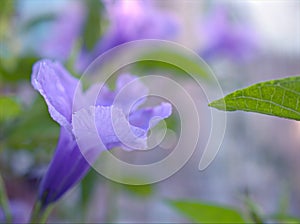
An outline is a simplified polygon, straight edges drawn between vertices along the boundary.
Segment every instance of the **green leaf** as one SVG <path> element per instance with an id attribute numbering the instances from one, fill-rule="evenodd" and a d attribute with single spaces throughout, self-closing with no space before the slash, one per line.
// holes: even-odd
<path id="1" fill-rule="evenodd" d="M 0 96 L 0 122 L 2 122 L 6 120 L 9 120 L 17 117 L 21 112 L 21 106 L 16 102 L 14 98 L 6 96 Z"/>
<path id="2" fill-rule="evenodd" d="M 88 11 L 88 16 L 86 20 L 84 32 L 83 37 L 84 46 L 90 51 L 92 50 L 99 39 L 101 34 L 101 12 L 103 8 L 101 1 L 93 0 L 87 0 L 86 3 Z"/>
<path id="3" fill-rule="evenodd" d="M 206 81 L 211 81 L 212 79 L 210 73 L 206 64 L 204 63 L 199 63 L 199 58 L 192 56 L 188 53 L 175 50 L 165 49 L 167 50 L 161 49 L 154 49 L 154 50 L 144 55 L 143 54 L 143 58 L 148 58 L 148 60 L 143 61 L 139 63 L 143 70 L 147 70 L 156 69 L 161 72 L 161 70 L 174 71 L 178 74 L 183 75 L 191 74 L 199 77 Z"/>
<path id="4" fill-rule="evenodd" d="M 191 221 L 193 221 L 199 223 L 245 223 L 245 222 L 240 213 L 236 210 L 232 208 L 217 205 L 209 204 L 204 203 L 196 201 L 175 200 L 171 200 L 169 201 L 168 201 L 171 206 L 184 215 Z"/>
<path id="5" fill-rule="evenodd" d="M 258 83 L 249 87 L 236 91 L 228 95 L 221 99 L 212 102 L 208 106 L 214 107 L 221 110 L 229 111 L 233 111 L 240 110 L 250 112 L 255 112 L 270 115 L 286 118 L 297 120 L 300 120 L 300 76 L 296 76 L 277 80 L 273 80 L 265 82 Z"/>

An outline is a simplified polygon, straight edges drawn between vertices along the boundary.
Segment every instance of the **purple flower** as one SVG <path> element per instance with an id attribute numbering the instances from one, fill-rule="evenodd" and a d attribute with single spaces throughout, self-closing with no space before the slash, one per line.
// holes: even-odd
<path id="1" fill-rule="evenodd" d="M 10 213 L 12 219 L 12 223 L 16 223 L 20 224 L 23 223 L 27 223 L 29 219 L 29 215 L 31 210 L 31 207 L 27 204 L 22 201 L 16 200 L 12 200 L 14 201 L 9 201 L 9 205 Z M 1 207 L 0 208 L 0 223 L 4 223 L 7 221 L 5 217 L 4 213 Z"/>
<path id="2" fill-rule="evenodd" d="M 103 150 L 108 150 L 114 147 L 120 147 L 126 150 L 141 149 L 146 148 L 147 136 L 147 132 L 155 123 L 151 122 L 154 117 L 156 122 L 170 116 L 172 108 L 169 103 L 162 103 L 156 107 L 144 108 L 140 109 L 139 106 L 144 103 L 147 92 L 147 88 L 134 76 L 127 74 L 123 74 L 117 79 L 116 90 L 112 91 L 104 84 L 95 84 L 86 91 L 82 93 L 80 81 L 69 74 L 60 63 L 47 60 L 41 60 L 34 65 L 32 76 L 32 84 L 40 93 L 44 98 L 47 104 L 51 117 L 61 125 L 60 137 L 55 154 L 50 164 L 47 172 L 43 178 L 40 186 L 38 198 L 44 208 L 61 197 L 66 192 L 82 179 L 89 170 L 90 166 L 86 159 L 90 162 L 95 160 Z M 80 90 L 75 93 L 77 86 Z M 124 88 L 129 84 L 131 88 Z"/>
<path id="3" fill-rule="evenodd" d="M 109 20 L 110 22 L 110 26 L 106 32 L 96 45 L 94 50 L 90 52 L 83 51 L 78 62 L 79 70 L 83 70 L 97 57 L 106 51 L 112 48 L 125 43 L 128 42 L 141 39 L 173 39 L 177 32 L 178 24 L 175 17 L 165 12 L 159 11 L 153 6 L 151 1 L 143 0 L 118 0 L 116 1 L 105 1 Z"/>
<path id="4" fill-rule="evenodd" d="M 229 11 L 224 7 L 219 6 L 214 9 L 210 16 L 206 19 L 202 25 L 201 33 L 203 40 L 203 49 L 201 55 L 204 59 L 209 59 L 217 56 L 224 57 L 228 57 L 234 60 L 241 60 L 249 58 L 254 52 L 257 46 L 256 36 L 254 30 L 249 26 L 251 25 L 244 22 L 236 23 L 236 21 L 232 21 L 229 15 Z"/>
<path id="5" fill-rule="evenodd" d="M 71 51 L 74 46 L 75 42 L 79 36 L 82 30 L 83 25 L 85 18 L 85 10 L 82 4 L 79 4 L 79 2 L 75 1 L 67 7 L 67 10 L 63 10 L 65 11 L 59 15 L 52 29 L 52 34 L 48 40 L 44 44 L 41 49 L 43 49 L 42 56 L 47 57 L 63 60 L 67 59 L 70 55 Z"/>
<path id="6" fill-rule="evenodd" d="M 28 29 L 20 32 L 24 54 L 28 55 L 28 51 L 32 51 L 39 56 L 53 58 L 57 60 L 64 61 L 69 57 L 73 48 L 83 29 L 84 23 L 86 19 L 86 9 L 83 1 L 41 1 L 23 0 L 17 2 L 17 20 L 21 22 L 20 24 L 23 25 L 29 24 L 33 21 L 37 21 L 42 18 L 46 18 L 50 16 L 50 20 L 41 21 Z"/>
<path id="7" fill-rule="evenodd" d="M 58 15 L 55 22 L 50 30 L 50 34 L 42 44 L 41 48 L 39 48 L 39 53 L 40 51 L 42 57 L 54 58 L 61 61 L 65 60 L 69 57 L 77 39 L 82 31 L 85 19 L 85 10 L 84 6 L 81 2 L 77 1 L 72 1 L 66 6 L 65 10 L 61 11 Z"/>

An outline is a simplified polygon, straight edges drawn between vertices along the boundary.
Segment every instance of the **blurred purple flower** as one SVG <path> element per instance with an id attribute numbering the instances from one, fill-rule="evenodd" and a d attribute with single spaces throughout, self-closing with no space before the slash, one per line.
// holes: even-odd
<path id="1" fill-rule="evenodd" d="M 29 219 L 29 215 L 31 210 L 31 207 L 27 204 L 21 201 L 17 200 L 12 200 L 14 201 L 9 201 L 9 205 L 11 214 L 10 214 L 12 219 L 12 223 L 19 223 L 19 224 L 23 223 L 27 223 Z M 0 208 L 0 223 L 5 223 L 5 216 L 1 207 Z"/>
<path id="2" fill-rule="evenodd" d="M 203 40 L 203 49 L 201 53 L 200 53 L 203 58 L 208 59 L 216 57 L 226 57 L 230 58 L 234 60 L 242 60 L 247 59 L 252 56 L 257 48 L 256 34 L 252 28 L 251 30 L 250 24 L 242 23 L 236 23 L 229 18 L 229 11 L 224 7 L 218 6 L 220 7 L 215 8 L 212 13 L 204 22 L 201 29 L 201 33 Z"/>
<path id="3" fill-rule="evenodd" d="M 42 44 L 42 45 L 39 51 L 42 57 L 47 57 L 52 58 L 63 61 L 69 57 L 73 47 L 76 42 L 82 31 L 85 19 L 85 14 L 86 14 L 84 6 L 81 1 L 71 1 L 58 15 L 51 28 L 48 32 L 50 33 Z"/>
<path id="4" fill-rule="evenodd" d="M 141 149 L 147 146 L 147 131 L 154 125 L 151 119 L 155 117 L 156 122 L 170 116 L 172 108 L 169 103 L 162 103 L 155 107 L 140 109 L 138 108 L 145 100 L 147 93 L 147 88 L 133 76 L 128 74 L 124 74 L 119 77 L 116 84 L 116 90 L 112 91 L 104 84 L 96 84 L 92 86 L 86 92 L 82 92 L 80 82 L 69 74 L 60 63 L 47 60 L 41 60 L 34 65 L 32 76 L 32 84 L 40 93 L 44 98 L 48 106 L 51 117 L 61 125 L 61 130 L 59 140 L 54 157 L 51 162 L 47 172 L 41 183 L 38 197 L 44 208 L 57 200 L 67 191 L 83 178 L 89 169 L 91 167 L 84 157 L 92 158 L 89 162 L 94 161 L 102 151 L 110 149 L 114 147 L 121 147 L 126 150 Z M 80 88 L 75 97 L 75 91 L 77 86 Z M 130 84 L 131 88 L 124 88 Z M 96 130 L 92 129 L 94 124 Z"/>
<path id="5" fill-rule="evenodd" d="M 28 55 L 28 51 L 42 57 L 49 57 L 58 60 L 65 61 L 69 57 L 76 42 L 82 32 L 86 16 L 86 9 L 83 1 L 70 0 L 48 1 L 20 0 L 17 3 L 17 20 L 21 22 L 21 27 L 15 27 L 24 29 L 18 32 L 21 34 L 19 38 L 22 43 L 22 52 L 25 56 Z"/>
<path id="6" fill-rule="evenodd" d="M 78 65 L 79 70 L 84 70 L 93 60 L 106 51 L 112 48 L 127 42 L 143 39 L 173 39 L 177 33 L 178 27 L 178 23 L 175 17 L 165 12 L 160 11 L 154 7 L 151 1 L 143 0 L 118 0 L 116 1 L 105 1 L 105 5 L 107 10 L 110 26 L 106 32 L 96 45 L 94 50 L 91 52 L 83 51 L 79 60 Z"/>

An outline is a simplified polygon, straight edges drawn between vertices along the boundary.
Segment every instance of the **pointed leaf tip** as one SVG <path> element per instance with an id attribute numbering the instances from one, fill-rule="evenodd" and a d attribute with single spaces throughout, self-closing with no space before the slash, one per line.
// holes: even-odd
<path id="1" fill-rule="evenodd" d="M 223 98 L 212 102 L 208 105 L 211 107 L 226 111 L 234 111 L 239 110 L 249 112 L 253 112 L 275 116 L 285 118 L 296 120 L 300 120 L 300 76 L 294 76 L 281 79 L 268 81 L 255 84 L 246 88 L 238 90 L 234 92 L 229 94 Z"/>

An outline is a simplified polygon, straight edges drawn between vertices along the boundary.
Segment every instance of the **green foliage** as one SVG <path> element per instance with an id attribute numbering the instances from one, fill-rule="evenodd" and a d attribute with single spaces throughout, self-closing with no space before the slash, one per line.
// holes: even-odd
<path id="1" fill-rule="evenodd" d="M 285 216 L 279 214 L 275 214 L 270 217 L 270 220 L 275 220 L 277 224 L 278 223 L 283 224 L 287 223 L 292 224 L 300 224 L 300 219 L 292 216 L 285 215 Z"/>
<path id="2" fill-rule="evenodd" d="M 10 17 L 13 11 L 15 3 L 13 0 L 2 0 L 1 3 L 2 3 L 0 9 L 0 16 L 1 16 L 0 18 L 3 18 Z"/>
<path id="3" fill-rule="evenodd" d="M 37 27 L 35 26 L 42 24 L 40 23 L 52 22 L 56 19 L 55 14 L 51 13 L 46 13 L 48 14 L 43 14 L 38 16 L 31 19 L 22 27 L 21 27 L 23 32 L 28 32 L 32 30 L 30 29 Z"/>
<path id="4" fill-rule="evenodd" d="M 152 195 L 153 193 L 153 185 L 123 185 L 123 189 L 124 189 L 130 193 L 136 196 L 143 197 L 148 197 Z"/>
<path id="5" fill-rule="evenodd" d="M 249 87 L 236 91 L 228 95 L 221 99 L 212 102 L 208 106 L 214 107 L 221 110 L 232 111 L 240 110 L 250 112 L 254 112 L 276 116 L 286 118 L 297 120 L 300 120 L 300 75 L 295 77 L 290 77 L 282 79 L 258 83 Z"/>
<path id="6" fill-rule="evenodd" d="M 59 131 L 59 127 L 50 117 L 43 99 L 39 96 L 36 100 L 34 104 L 28 109 L 23 111 L 22 115 L 18 121 L 15 124 L 8 127 L 5 132 L 4 140 L 7 147 L 14 149 L 34 149 L 43 148 L 43 153 L 45 153 L 45 149 L 54 149 L 58 138 Z"/>
<path id="7" fill-rule="evenodd" d="M 90 51 L 92 50 L 99 39 L 101 34 L 101 11 L 103 10 L 103 6 L 101 2 L 102 1 L 92 0 L 86 0 L 86 5 L 88 9 L 87 17 L 83 36 L 83 43 L 86 48 Z"/>
<path id="8" fill-rule="evenodd" d="M 145 74 L 145 71 L 147 71 L 147 73 L 154 73 L 159 72 L 160 74 L 164 73 L 177 75 L 180 76 L 187 75 L 187 73 L 183 70 L 177 66 L 172 65 L 168 63 L 160 61 L 148 60 L 147 61 L 143 61 L 135 62 L 134 65 L 133 74 Z"/>
<path id="9" fill-rule="evenodd" d="M 208 204 L 196 201 L 176 200 L 171 200 L 167 202 L 175 209 L 181 213 L 191 221 L 193 221 L 199 223 L 245 223 L 244 219 L 243 218 L 239 212 L 235 209 L 223 206 Z"/>
<path id="10" fill-rule="evenodd" d="M 22 81 L 26 80 L 26 81 L 30 80 L 30 76 L 32 71 L 32 68 L 33 64 L 37 61 L 37 57 L 33 57 L 15 58 L 1 58 L 0 56 L 0 80 L 2 79 L 3 81 L 12 83 L 15 82 Z"/>
<path id="11" fill-rule="evenodd" d="M 137 185 L 137 184 L 142 182 L 143 179 L 138 177 L 128 176 L 126 177 L 124 177 L 123 181 L 126 183 L 131 183 L 129 184 L 122 184 L 113 182 L 116 188 L 119 188 L 126 191 L 131 194 L 135 196 L 142 197 L 149 197 L 153 194 L 154 190 L 154 185 L 149 185 L 151 184 L 145 185 Z"/>
<path id="12" fill-rule="evenodd" d="M 295 223 L 300 224 L 300 219 L 299 217 L 295 217 L 291 215 L 288 213 L 290 202 L 290 193 L 289 189 L 286 189 L 286 191 L 280 198 L 277 210 L 274 214 L 268 215 L 269 220 L 273 220 L 277 222 L 275 223 L 282 223 L 282 224 L 286 223 L 297 224 Z"/>
<path id="13" fill-rule="evenodd" d="M 98 179 L 99 175 L 94 169 L 90 169 L 90 170 L 88 173 L 81 182 L 81 204 L 82 208 L 85 208 L 88 203 L 90 199 L 91 193 L 93 191 L 95 184 Z"/>
<path id="14" fill-rule="evenodd" d="M 10 23 L 10 19 L 14 12 L 15 1 L 11 0 L 1 0 L 0 15 L 0 42 L 6 35 L 6 33 L 9 28 Z"/>
<path id="15" fill-rule="evenodd" d="M 204 62 L 199 64 L 199 60 L 195 57 L 191 57 L 189 54 L 185 54 L 176 50 L 171 51 L 170 49 L 166 50 L 160 49 L 156 49 L 142 56 L 142 58 L 149 59 L 142 62 L 138 62 L 142 65 L 141 71 L 150 70 L 150 71 L 154 68 L 159 71 L 168 71 L 169 74 L 171 70 L 176 72 L 174 73 L 180 75 L 190 74 L 201 78 L 206 81 L 211 81 L 211 76 Z"/>
<path id="16" fill-rule="evenodd" d="M 0 96 L 0 122 L 7 121 L 5 120 L 10 120 L 17 117 L 21 112 L 21 107 L 17 101 L 12 97 L 4 96 Z"/>

